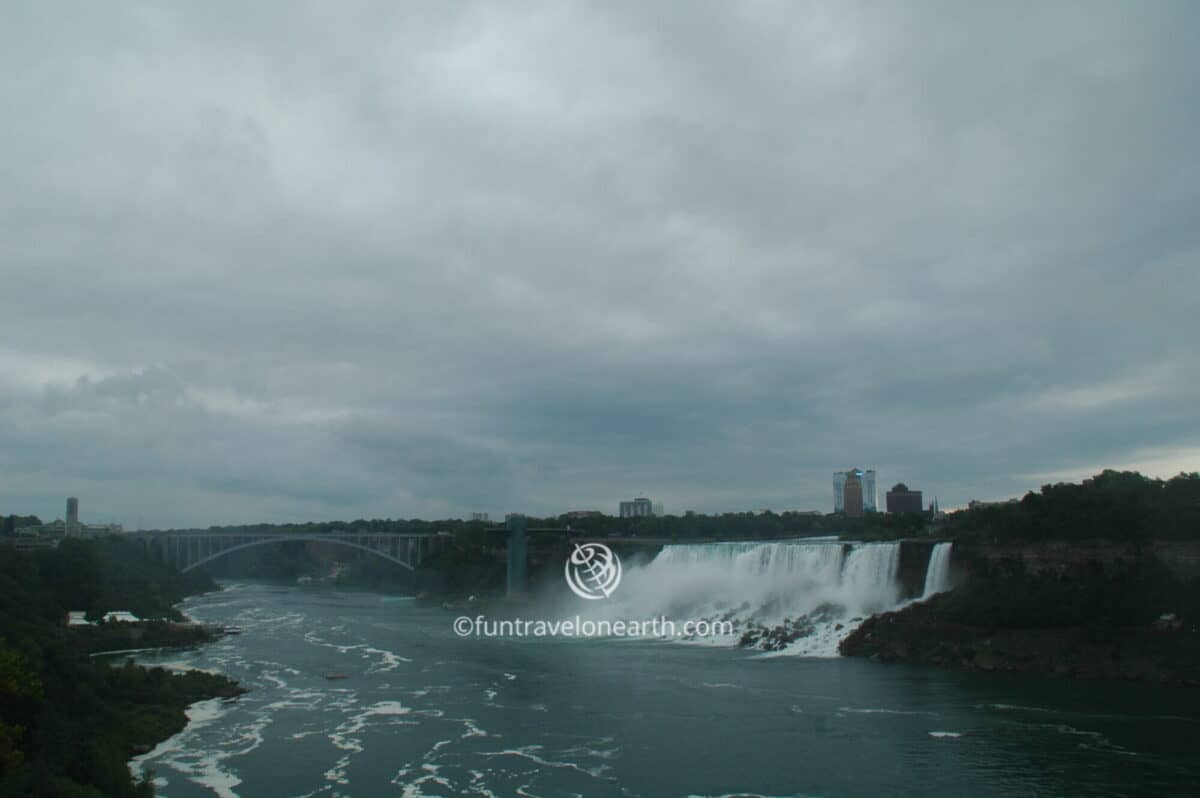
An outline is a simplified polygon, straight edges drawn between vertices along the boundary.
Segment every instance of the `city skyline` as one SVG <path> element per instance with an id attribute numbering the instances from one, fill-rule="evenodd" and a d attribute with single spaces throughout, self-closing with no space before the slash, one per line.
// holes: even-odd
<path id="1" fill-rule="evenodd" d="M 84 497 L 88 517 L 118 520 L 130 528 L 385 517 L 463 517 L 474 511 L 547 513 L 650 495 L 673 511 L 829 507 L 829 473 L 858 463 L 937 495 L 946 507 L 1018 495 L 1047 483 L 1125 467 L 1162 477 L 1200 468 L 1200 362 L 1195 353 L 1200 297 L 1200 164 L 1192 151 L 1200 108 L 1200 55 L 1186 34 L 1200 23 L 1198 5 L 1103 3 L 1023 6 L 700 5 L 686 13 L 642 3 L 534 7 L 519 15 L 476 5 L 257 6 L 256 13 L 224 16 L 198 6 L 82 6 L 65 26 L 61 9 L 30 3 L 0 30 L 0 64 L 10 79 L 0 97 L 0 171 L 13 189 L 0 195 L 0 285 L 0 508 L 9 513 L 59 513 L 63 495 Z"/>
<path id="2" fill-rule="evenodd" d="M 795 506 L 761 507 L 756 508 L 736 507 L 718 508 L 698 513 L 693 509 L 666 512 L 664 503 L 644 497 L 618 501 L 616 511 L 573 508 L 553 510 L 540 514 L 517 510 L 497 512 L 474 509 L 459 516 L 426 517 L 410 517 L 410 520 L 462 520 L 497 525 L 514 517 L 549 518 L 565 518 L 570 519 L 603 516 L 617 518 L 705 515 L 752 513 L 843 515 L 860 518 L 864 512 L 886 514 L 898 512 L 932 512 L 952 512 L 977 506 L 1017 501 L 1025 494 L 989 499 L 972 499 L 958 506 L 946 506 L 939 503 L 937 496 L 931 496 L 927 507 L 922 499 L 923 491 L 913 489 L 901 481 L 888 490 L 884 507 L 876 501 L 872 504 L 867 497 L 876 484 L 877 475 L 874 469 L 851 468 L 834 472 L 834 507 L 824 509 Z M 0 506 L 0 516 L 37 517 L 41 523 L 67 529 L 73 524 L 98 530 L 102 528 L 118 530 L 125 526 L 110 518 L 108 524 L 81 524 L 79 517 L 79 498 L 72 496 L 66 498 L 66 512 L 61 518 L 37 513 L 10 513 Z M 245 519 L 224 524 L 233 526 L 261 523 L 269 524 L 346 522 L 387 519 L 400 520 L 404 516 L 376 516 L 369 518 L 341 518 Z M 846 478 L 852 475 L 859 480 L 862 492 L 859 501 L 863 512 L 852 515 L 846 511 L 839 493 L 838 477 Z M 156 527 L 144 527 L 150 529 L 172 529 L 203 528 L 223 525 L 215 523 Z M 900 491 L 898 508 L 893 509 L 893 491 Z M 139 531 L 145 528 L 140 524 L 122 531 Z M 1077 481 L 1085 481 L 1097 475 L 1092 474 Z M 1036 492 L 1040 485 L 1029 488 L 1029 492 Z M 1164 478 L 1146 474 L 1142 475 L 1153 478 Z"/>

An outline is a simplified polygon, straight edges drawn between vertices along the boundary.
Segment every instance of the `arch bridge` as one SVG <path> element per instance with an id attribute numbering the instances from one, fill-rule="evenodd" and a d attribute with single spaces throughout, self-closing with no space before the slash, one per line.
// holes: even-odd
<path id="1" fill-rule="evenodd" d="M 373 554 L 412 571 L 435 551 L 439 550 L 453 540 L 448 534 L 434 533 L 330 533 L 326 534 L 306 533 L 250 533 L 192 530 L 146 533 L 138 536 L 142 544 L 152 556 L 177 568 L 182 572 L 190 571 L 227 554 L 258 546 L 287 542 L 315 542 L 339 545 Z"/>

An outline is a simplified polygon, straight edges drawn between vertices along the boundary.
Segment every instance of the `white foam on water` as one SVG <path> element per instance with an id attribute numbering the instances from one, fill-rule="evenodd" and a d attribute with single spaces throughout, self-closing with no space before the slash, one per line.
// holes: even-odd
<path id="1" fill-rule="evenodd" d="M 960 738 L 962 733 L 946 731 L 929 731 L 928 736 L 935 738 Z"/>
<path id="2" fill-rule="evenodd" d="M 901 710 L 882 708 L 863 708 L 839 707 L 840 712 L 856 714 L 880 714 L 906 716 L 916 716 L 916 715 L 937 717 L 938 713 L 932 711 L 910 710 Z"/>
<path id="3" fill-rule="evenodd" d="M 465 725 L 465 730 L 461 736 L 461 740 L 472 737 L 486 737 L 490 736 L 488 732 L 477 726 L 473 719 L 467 718 L 460 721 Z"/>
<path id="4" fill-rule="evenodd" d="M 261 675 L 263 679 L 271 683 L 276 688 L 285 688 L 289 685 L 286 681 L 278 677 L 275 672 L 264 671 Z"/>
<path id="5" fill-rule="evenodd" d="M 242 783 L 240 778 L 221 769 L 220 762 L 224 757 L 215 753 L 208 756 L 201 758 L 191 780 L 213 791 L 220 798 L 241 798 L 234 789 Z"/>
<path id="6" fill-rule="evenodd" d="M 322 702 L 324 694 L 318 691 L 294 688 L 289 691 L 286 698 L 271 703 L 264 706 L 265 710 L 269 711 L 289 709 L 300 709 L 315 710 Z"/>
<path id="7" fill-rule="evenodd" d="M 413 660 L 390 651 L 382 649 L 370 647 L 364 647 L 363 654 L 369 657 L 377 655 L 380 659 L 380 663 L 367 669 L 367 673 L 389 672 L 396 669 L 401 663 L 411 663 Z"/>
<path id="8" fill-rule="evenodd" d="M 431 795 L 426 793 L 421 789 L 421 785 L 430 783 L 451 791 L 454 785 L 439 774 L 439 766 L 426 762 L 421 764 L 422 775 L 412 781 L 402 782 L 411 771 L 407 768 L 401 769 L 391 782 L 402 787 L 401 798 L 432 798 L 432 795 L 443 795 L 440 791 Z"/>
<path id="9" fill-rule="evenodd" d="M 326 779 L 340 784 L 345 777 L 345 770 L 349 763 L 350 755 L 361 753 L 365 750 L 363 746 L 363 740 L 358 735 L 369 726 L 374 718 L 383 717 L 393 718 L 411 714 L 412 710 L 397 701 L 380 701 L 360 710 L 349 719 L 336 726 L 334 730 L 326 735 L 334 746 L 349 753 L 341 758 L 326 774 Z M 400 721 L 392 719 L 387 722 L 391 725 L 415 725 L 415 721 Z M 355 710 L 342 710 L 348 713 Z"/>
<path id="10" fill-rule="evenodd" d="M 343 755 L 328 769 L 323 774 L 324 780 L 343 785 L 349 785 L 349 781 L 346 773 L 350 760 L 350 755 Z"/>
<path id="11" fill-rule="evenodd" d="M 991 703 L 987 704 L 979 704 L 973 705 L 977 708 L 985 708 L 1003 711 L 1025 711 L 1030 712 L 1057 713 L 1059 711 L 1047 708 L 999 703 Z"/>
<path id="12" fill-rule="evenodd" d="M 367 710 L 367 715 L 397 715 L 408 714 L 411 710 L 397 701 L 379 701 Z"/>
<path id="13" fill-rule="evenodd" d="M 185 709 L 185 714 L 188 719 L 190 729 L 185 727 L 185 731 L 194 730 L 210 723 L 225 714 L 226 709 L 222 699 L 216 698 L 194 703 Z"/>
<path id="14" fill-rule="evenodd" d="M 305 633 L 303 639 L 310 644 L 338 651 L 340 653 L 344 654 L 361 649 L 368 648 L 365 643 L 342 645 L 329 642 L 322 639 L 314 632 L 310 631 Z"/>
<path id="15" fill-rule="evenodd" d="M 468 770 L 471 780 L 467 786 L 470 791 L 485 798 L 499 798 L 498 795 L 487 787 L 485 782 L 486 774 L 477 770 Z"/>
<path id="16" fill-rule="evenodd" d="M 490 752 L 480 752 L 480 756 L 491 757 L 514 757 L 526 759 L 542 767 L 572 770 L 601 780 L 612 781 L 611 777 L 604 775 L 612 768 L 603 764 L 590 768 L 571 761 L 553 759 L 549 759 L 542 755 L 545 746 L 536 744 Z"/>
<path id="17" fill-rule="evenodd" d="M 413 712 L 414 715 L 429 718 L 440 718 L 444 716 L 444 711 L 440 709 L 425 709 L 423 710 L 417 710 Z"/>

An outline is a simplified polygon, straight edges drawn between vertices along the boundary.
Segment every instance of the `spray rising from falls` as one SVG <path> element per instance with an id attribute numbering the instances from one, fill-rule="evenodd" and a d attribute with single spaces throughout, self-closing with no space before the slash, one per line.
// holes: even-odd
<path id="1" fill-rule="evenodd" d="M 830 539 L 817 541 L 722 543 L 667 546 L 647 565 L 629 568 L 616 602 L 605 609 L 617 617 L 666 617 L 679 622 L 699 619 L 728 620 L 734 623 L 734 636 L 723 641 L 776 651 L 816 656 L 836 656 L 838 642 L 867 616 L 897 606 L 900 594 L 898 579 L 900 548 L 899 543 L 845 543 Z"/>
<path id="2" fill-rule="evenodd" d="M 932 551 L 926 573 L 922 599 L 928 598 L 938 593 L 944 592 L 950 589 L 950 562 L 952 543 L 944 542 L 935 545 Z"/>

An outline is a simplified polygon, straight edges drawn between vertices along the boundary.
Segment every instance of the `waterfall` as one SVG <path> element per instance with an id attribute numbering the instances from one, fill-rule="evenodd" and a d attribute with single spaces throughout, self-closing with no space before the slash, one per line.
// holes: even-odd
<path id="1" fill-rule="evenodd" d="M 869 544 L 852 548 L 840 580 L 853 598 L 859 611 L 864 612 L 887 608 L 897 603 L 899 595 L 898 575 L 900 544 Z"/>
<path id="2" fill-rule="evenodd" d="M 744 631 L 787 624 L 800 625 L 807 633 L 787 647 L 791 653 L 835 656 L 837 643 L 868 615 L 895 607 L 899 601 L 898 571 L 900 547 L 898 543 L 847 543 L 827 538 L 776 542 L 739 542 L 667 545 L 649 563 L 629 567 L 613 602 L 590 609 L 614 617 L 666 617 L 678 621 L 721 618 L 734 620 L 738 629 L 733 640 L 721 641 L 735 644 Z"/>
<path id="3" fill-rule="evenodd" d="M 942 542 L 936 544 L 931 551 L 930 558 L 927 568 L 922 599 L 926 599 L 938 593 L 944 592 L 950 589 L 949 577 L 952 542 Z"/>

